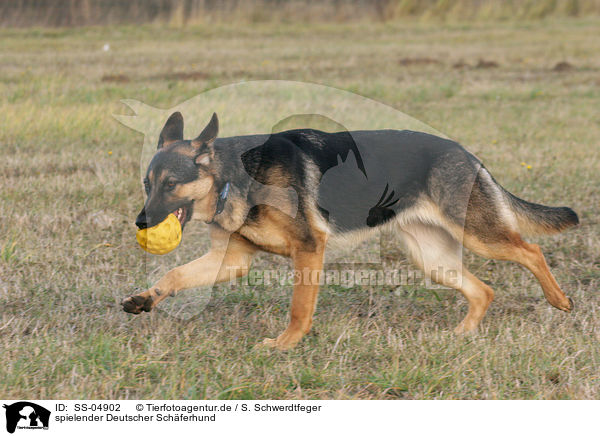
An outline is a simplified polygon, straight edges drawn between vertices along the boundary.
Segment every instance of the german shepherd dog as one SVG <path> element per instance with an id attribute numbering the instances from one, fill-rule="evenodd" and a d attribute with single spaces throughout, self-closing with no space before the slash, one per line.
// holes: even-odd
<path id="1" fill-rule="evenodd" d="M 468 313 L 454 332 L 470 332 L 477 328 L 494 296 L 493 290 L 463 267 L 461 257 L 463 246 L 486 258 L 515 261 L 529 269 L 539 281 L 548 303 L 561 310 L 571 312 L 574 303 L 562 291 L 550 271 L 539 246 L 523 241 L 523 235 L 552 234 L 578 224 L 578 217 L 570 208 L 545 206 L 524 201 L 502 188 L 477 158 L 453 141 L 420 132 L 387 130 L 328 133 L 311 129 L 290 130 L 269 135 L 255 135 L 218 138 L 218 120 L 215 114 L 199 136 L 192 140 L 183 140 L 183 116 L 178 111 L 170 116 L 160 134 L 157 151 L 150 163 L 144 182 L 148 198 L 135 223 L 140 228 L 155 226 L 173 212 L 184 226 L 191 218 L 209 223 L 211 248 L 204 256 L 170 271 L 148 290 L 124 299 L 122 303 L 124 311 L 135 314 L 151 310 L 165 298 L 187 288 L 211 285 L 245 275 L 249 269 L 253 255 L 259 250 L 292 257 L 296 277 L 292 298 L 289 325 L 276 339 L 264 339 L 263 344 L 280 349 L 293 348 L 311 328 L 327 242 L 336 238 L 357 239 L 384 228 L 392 229 L 400 238 L 410 259 L 433 281 L 460 291 L 469 302 Z M 275 201 L 263 191 L 268 185 L 277 188 L 278 197 Z"/>

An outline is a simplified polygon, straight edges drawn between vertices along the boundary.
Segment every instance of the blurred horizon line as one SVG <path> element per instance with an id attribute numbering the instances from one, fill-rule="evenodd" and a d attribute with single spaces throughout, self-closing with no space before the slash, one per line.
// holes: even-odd
<path id="1" fill-rule="evenodd" d="M 387 22 L 413 20 L 426 22 L 505 21 L 530 21 L 553 17 L 581 17 L 600 16 L 600 0 L 528 0 L 524 1 L 510 0 L 373 0 L 221 0 L 132 0 L 125 2 L 117 0 L 0 0 L 0 24 L 4 27 L 72 27 L 96 25 L 154 24 L 167 24 L 173 26 L 218 23 L 264 23 L 355 22 L 360 21 Z"/>

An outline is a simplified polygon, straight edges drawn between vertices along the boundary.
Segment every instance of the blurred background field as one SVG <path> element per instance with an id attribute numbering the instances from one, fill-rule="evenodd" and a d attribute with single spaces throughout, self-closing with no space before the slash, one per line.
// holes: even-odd
<path id="1" fill-rule="evenodd" d="M 0 4 L 0 23 L 13 26 L 75 26 L 155 23 L 175 26 L 224 22 L 262 23 L 273 22 L 283 22 L 287 23 L 304 22 L 394 21 L 398 20 L 446 22 L 536 20 L 551 17 L 582 17 L 600 14 L 600 0 L 453 0 L 301 0 L 132 0 L 128 1 L 110 0 L 2 0 Z"/>
<path id="2" fill-rule="evenodd" d="M 600 270 L 600 146 L 600 24 L 595 1 L 555 2 L 547 14 L 478 14 L 474 22 L 452 11 L 475 4 L 477 10 L 533 7 L 534 2 L 457 2 L 437 18 L 419 9 L 403 18 L 383 19 L 373 11 L 312 19 L 296 12 L 282 20 L 287 3 L 264 9 L 264 19 L 235 9 L 211 20 L 193 14 L 185 21 L 167 6 L 194 2 L 133 2 L 129 5 L 164 5 L 166 15 L 115 13 L 100 17 L 92 7 L 89 21 L 59 22 L 37 1 L 47 20 L 27 18 L 33 2 L 11 2 L 21 15 L 0 14 L 4 27 L 0 31 L 0 294 L 0 398 L 513 398 L 600 398 L 600 321 L 598 317 Z M 219 286 L 199 317 L 186 323 L 159 312 L 134 317 L 122 312 L 118 301 L 145 285 L 146 258 L 135 242 L 133 221 L 143 202 L 139 168 L 144 137 L 116 121 L 111 114 L 133 114 L 119 100 L 134 99 L 164 110 L 204 92 L 233 82 L 280 79 L 319 83 L 362 95 L 390 105 L 456 140 L 478 156 L 502 185 L 525 199 L 552 205 L 569 205 L 579 213 L 582 225 L 563 234 L 538 240 L 558 280 L 575 302 L 575 313 L 567 315 L 548 306 L 534 277 L 515 265 L 464 255 L 469 268 L 496 289 L 496 297 L 478 335 L 458 339 L 450 332 L 465 314 L 467 302 L 453 290 L 428 291 L 420 285 L 400 288 L 354 287 L 323 287 L 312 333 L 295 349 L 287 353 L 253 349 L 255 344 L 285 328 L 290 287 Z M 290 267 L 287 260 L 261 254 L 255 268 Z M 185 230 L 203 246 L 204 228 L 199 223 Z M 389 260 L 397 269 L 407 265 L 399 251 Z M 186 125 L 186 135 L 195 135 L 202 125 Z M 450 3 L 424 1 L 434 10 Z M 71 2 L 75 10 L 92 2 Z"/>

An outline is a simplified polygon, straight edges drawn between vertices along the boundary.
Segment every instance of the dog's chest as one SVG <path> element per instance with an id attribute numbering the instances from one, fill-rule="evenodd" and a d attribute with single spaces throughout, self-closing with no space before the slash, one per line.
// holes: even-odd
<path id="1" fill-rule="evenodd" d="M 242 226 L 238 232 L 240 234 L 250 241 L 262 250 L 273 253 L 288 256 L 290 255 L 290 247 L 291 245 L 289 239 L 281 229 L 273 226 L 266 225 L 261 225 L 251 224 Z"/>

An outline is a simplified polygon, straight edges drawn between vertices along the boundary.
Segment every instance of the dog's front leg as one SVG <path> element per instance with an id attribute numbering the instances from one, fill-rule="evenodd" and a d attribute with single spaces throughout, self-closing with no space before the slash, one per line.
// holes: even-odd
<path id="1" fill-rule="evenodd" d="M 291 315 L 289 324 L 285 331 L 275 339 L 268 338 L 263 341 L 263 345 L 283 350 L 289 349 L 295 346 L 310 329 L 312 325 L 312 318 L 315 310 L 319 288 L 320 277 L 322 273 L 323 263 L 324 247 L 319 247 L 319 249 L 313 252 L 300 251 L 293 255 L 294 267 L 294 287 L 291 306 Z"/>
<path id="2" fill-rule="evenodd" d="M 171 270 L 149 289 L 141 293 L 125 298 L 122 302 L 123 310 L 137 315 L 143 311 L 148 312 L 164 299 L 169 296 L 174 296 L 178 291 L 201 286 L 211 286 L 217 283 L 227 281 L 247 274 L 250 267 L 252 256 L 256 250 L 251 244 L 236 235 L 223 234 L 218 230 L 211 233 L 211 250 L 203 256 L 189 263 Z"/>

